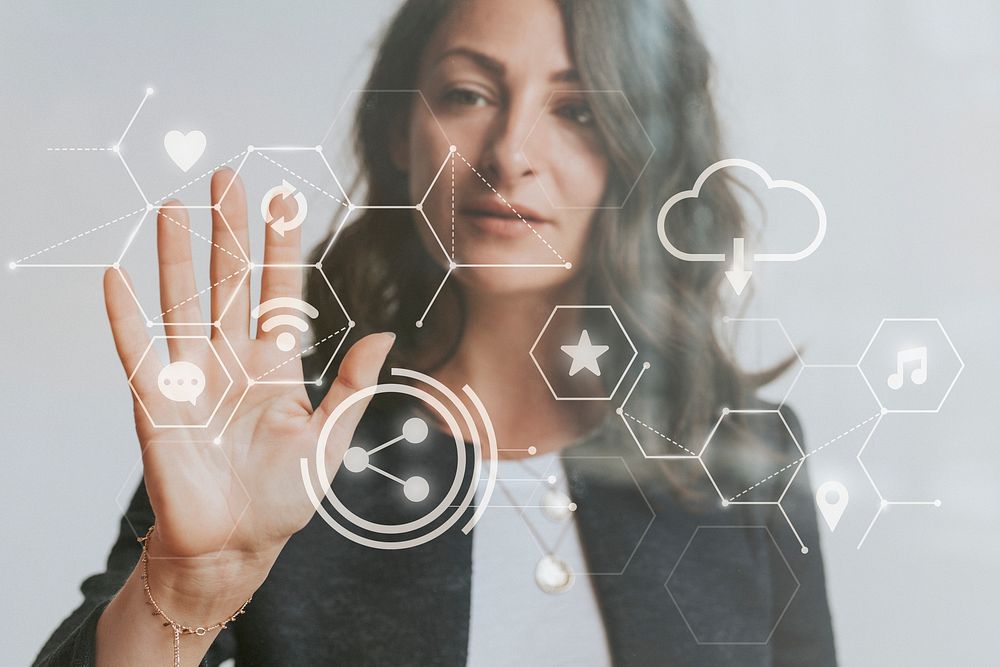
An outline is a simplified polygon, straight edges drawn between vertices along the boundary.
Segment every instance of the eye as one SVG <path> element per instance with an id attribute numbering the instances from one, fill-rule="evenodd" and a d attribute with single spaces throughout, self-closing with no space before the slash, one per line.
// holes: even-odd
<path id="1" fill-rule="evenodd" d="M 446 91 L 441 97 L 445 103 L 463 106 L 471 106 L 475 107 L 488 105 L 489 101 L 486 96 L 474 90 L 467 88 L 453 88 Z"/>
<path id="2" fill-rule="evenodd" d="M 562 105 L 556 109 L 557 115 L 581 126 L 588 127 L 593 125 L 595 121 L 593 112 L 589 106 L 583 102 L 571 102 Z"/>

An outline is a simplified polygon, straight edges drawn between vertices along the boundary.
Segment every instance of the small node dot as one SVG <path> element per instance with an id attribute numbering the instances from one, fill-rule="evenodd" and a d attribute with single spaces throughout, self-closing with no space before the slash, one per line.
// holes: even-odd
<path id="1" fill-rule="evenodd" d="M 623 408 L 619 407 L 615 409 L 615 413 L 620 416 L 623 415 Z"/>
<path id="2" fill-rule="evenodd" d="M 427 438 L 429 431 L 427 424 L 424 420 L 419 417 L 411 417 L 404 422 L 401 432 L 404 439 L 411 444 L 417 444 L 422 442 Z"/>
<path id="3" fill-rule="evenodd" d="M 722 409 L 722 413 L 723 415 L 727 415 L 730 413 L 730 409 L 727 407 L 723 407 Z"/>
<path id="4" fill-rule="evenodd" d="M 10 261 L 8 265 L 9 269 L 13 270 L 16 269 L 17 265 L 17 263 L 13 261 Z"/>
<path id="5" fill-rule="evenodd" d="M 348 205 L 348 210 L 352 212 L 357 208 L 353 203 L 349 204 Z"/>
<path id="6" fill-rule="evenodd" d="M 802 554 L 807 554 L 810 552 L 809 551 L 808 547 L 804 546 L 802 546 L 800 550 Z"/>
<path id="7" fill-rule="evenodd" d="M 457 146 L 455 145 L 450 145 L 449 148 L 449 152 L 452 153 L 453 153 L 457 152 Z"/>
<path id="8" fill-rule="evenodd" d="M 420 502 L 426 499 L 429 493 L 429 484 L 423 477 L 417 476 L 412 476 L 404 482 L 404 494 L 407 499 L 412 502 Z"/>
<path id="9" fill-rule="evenodd" d="M 884 416 L 885 415 L 888 413 L 888 409 L 885 407 L 881 407 L 880 412 L 880 414 Z"/>
<path id="10" fill-rule="evenodd" d="M 418 328 L 422 328 L 423 326 L 423 322 L 422 320 L 418 320 L 415 324 L 416 327 Z"/>
<path id="11" fill-rule="evenodd" d="M 937 507 L 941 507 L 941 500 L 939 499 L 935 499 L 933 503 L 934 506 Z"/>
<path id="12" fill-rule="evenodd" d="M 316 262 L 314 265 L 315 268 L 319 270 L 323 269 L 322 268 L 322 263 L 320 262 Z"/>
<path id="13" fill-rule="evenodd" d="M 220 445 L 221 443 L 221 438 L 219 437 L 217 437 L 213 439 L 213 443 L 217 445 Z"/>
<path id="14" fill-rule="evenodd" d="M 153 204 L 149 203 L 147 203 L 146 206 L 146 211 L 152 211 L 154 207 Z"/>
<path id="15" fill-rule="evenodd" d="M 723 507 L 727 507 L 730 505 L 730 501 L 726 500 L 722 500 L 722 503 L 721 503 Z"/>
<path id="16" fill-rule="evenodd" d="M 146 326 L 151 329 L 154 325 L 155 324 L 151 321 L 147 320 L 146 322 Z"/>
<path id="17" fill-rule="evenodd" d="M 577 509 L 577 505 L 575 502 L 571 502 L 567 507 L 571 512 L 575 512 Z"/>
<path id="18" fill-rule="evenodd" d="M 551 485 L 556 483 L 557 479 L 555 475 L 549 475 L 547 478 L 547 483 Z"/>
<path id="19" fill-rule="evenodd" d="M 249 270 L 251 270 L 255 268 L 255 263 L 251 261 L 247 265 Z"/>
<path id="20" fill-rule="evenodd" d="M 248 386 L 253 386 L 256 384 L 256 380 L 255 380 L 252 378 L 248 378 L 247 382 L 248 384 Z"/>
<path id="21" fill-rule="evenodd" d="M 424 210 L 423 209 L 422 203 L 417 203 L 415 206 L 415 210 L 420 211 Z"/>
<path id="22" fill-rule="evenodd" d="M 322 386 L 323 382 L 322 378 L 319 378 L 314 381 L 315 386 Z"/>
<path id="23" fill-rule="evenodd" d="M 323 150 L 323 146 L 321 145 L 316 145 L 314 148 L 315 151 L 319 153 L 321 153 Z"/>
<path id="24" fill-rule="evenodd" d="M 154 93 L 154 89 L 151 87 L 147 87 L 145 91 L 146 95 L 151 95 Z"/>
<path id="25" fill-rule="evenodd" d="M 216 203 L 211 206 L 212 210 L 219 211 L 221 210 L 221 205 L 220 203 Z"/>
<path id="26" fill-rule="evenodd" d="M 120 151 L 120 146 L 116 144 L 117 145 L 113 145 L 111 148 L 114 153 L 119 153 Z"/>
<path id="27" fill-rule="evenodd" d="M 571 262 L 567 262 L 564 264 L 564 268 L 568 270 L 572 268 L 572 264 Z"/>
<path id="28" fill-rule="evenodd" d="M 219 320 L 212 322 L 212 326 L 218 329 L 221 328 L 221 321 L 217 321 Z"/>
<path id="29" fill-rule="evenodd" d="M 356 446 L 348 449 L 344 456 L 343 463 L 345 468 L 352 473 L 359 473 L 363 471 L 367 468 L 369 461 L 369 456 L 367 451 L 361 447 Z"/>
<path id="30" fill-rule="evenodd" d="M 889 501 L 882 499 L 880 502 L 880 506 L 882 509 L 886 509 L 889 505 Z"/>
<path id="31" fill-rule="evenodd" d="M 535 455 L 537 452 L 537 448 L 534 446 L 529 446 L 527 450 L 529 455 Z"/>
<path id="32" fill-rule="evenodd" d="M 731 318 L 728 316 L 723 316 L 722 318 L 722 322 L 725 323 L 729 323 Z"/>
<path id="33" fill-rule="evenodd" d="M 651 367 L 651 366 L 650 362 L 644 362 L 643 365 L 643 369 L 646 370 L 650 369 Z"/>
<path id="34" fill-rule="evenodd" d="M 352 328 L 356 326 L 356 322 L 352 320 L 348 322 L 348 328 Z"/>
<path id="35" fill-rule="evenodd" d="M 116 270 L 119 270 L 120 268 L 120 264 L 119 262 L 115 262 L 112 264 L 112 268 Z"/>
<path id="36" fill-rule="evenodd" d="M 255 149 L 254 145 L 248 145 L 247 147 L 247 151 L 248 153 L 252 153 Z"/>
<path id="37" fill-rule="evenodd" d="M 458 267 L 457 263 L 455 261 L 451 260 L 450 262 L 449 260 L 449 267 L 452 271 L 453 270 L 457 269 Z"/>

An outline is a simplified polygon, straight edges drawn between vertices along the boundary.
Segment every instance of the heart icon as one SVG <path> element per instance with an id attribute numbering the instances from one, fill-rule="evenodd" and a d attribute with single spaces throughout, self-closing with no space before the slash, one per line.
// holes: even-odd
<path id="1" fill-rule="evenodd" d="M 186 135 L 177 130 L 171 130 L 165 135 L 163 143 L 168 155 L 181 170 L 186 172 L 198 161 L 205 151 L 207 141 L 203 132 L 196 130 L 190 131 Z"/>

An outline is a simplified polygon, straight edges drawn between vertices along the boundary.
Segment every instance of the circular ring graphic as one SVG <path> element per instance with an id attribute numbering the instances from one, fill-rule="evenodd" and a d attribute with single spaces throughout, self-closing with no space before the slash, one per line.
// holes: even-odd
<path id="1" fill-rule="evenodd" d="M 392 369 L 392 375 L 411 378 L 425 383 L 446 396 L 465 422 L 472 436 L 473 452 L 472 478 L 464 497 L 457 505 L 453 504 L 465 479 L 466 457 L 466 446 L 459 423 L 453 413 L 438 399 L 423 389 L 395 383 L 377 385 L 359 390 L 340 403 L 327 418 L 317 442 L 316 457 L 316 477 L 325 491 L 325 496 L 339 515 L 355 528 L 383 535 L 404 535 L 419 531 L 438 519 L 451 507 L 456 511 L 431 531 L 402 540 L 379 540 L 359 534 L 330 515 L 322 505 L 314 490 L 306 458 L 299 459 L 307 494 L 318 512 L 326 522 L 340 534 L 359 544 L 380 549 L 405 549 L 425 543 L 439 536 L 457 522 L 469 508 L 479 485 L 482 465 L 482 441 L 471 413 L 459 397 L 438 381 L 420 373 L 403 369 Z M 454 480 L 446 495 L 437 506 L 418 519 L 401 524 L 385 524 L 370 521 L 359 516 L 344 505 L 333 490 L 325 466 L 327 441 L 337 422 L 346 411 L 364 399 L 387 393 L 403 394 L 420 400 L 440 415 L 450 430 L 456 446 L 457 459 Z M 478 521 L 488 503 L 495 483 L 497 450 L 494 431 L 483 406 L 477 395 L 466 385 L 463 390 L 472 402 L 484 424 L 491 455 L 487 484 L 481 501 L 474 514 L 462 530 L 467 534 Z"/>

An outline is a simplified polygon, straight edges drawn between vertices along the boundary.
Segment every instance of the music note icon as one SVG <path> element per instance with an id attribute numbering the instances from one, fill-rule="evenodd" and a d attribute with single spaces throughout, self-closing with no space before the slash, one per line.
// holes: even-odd
<path id="1" fill-rule="evenodd" d="M 902 350 L 897 353 L 897 367 L 895 372 L 887 377 L 887 385 L 893 390 L 897 390 L 901 389 L 904 383 L 904 367 L 908 364 L 917 362 L 919 366 L 910 373 L 910 379 L 913 384 L 918 385 L 924 384 L 927 379 L 927 347 L 921 347 L 911 348 Z"/>

